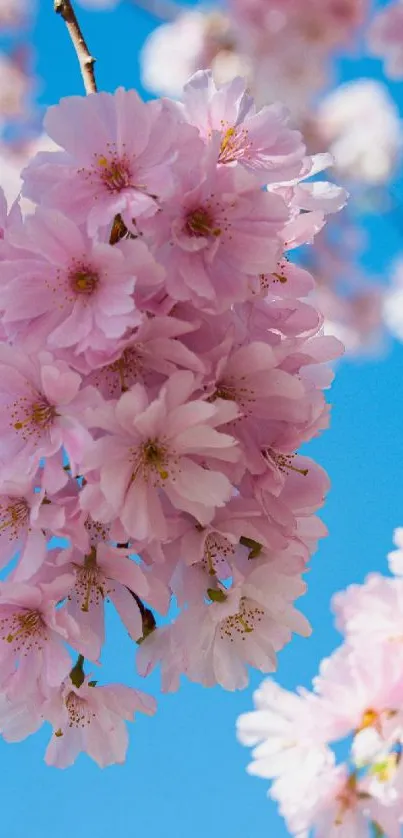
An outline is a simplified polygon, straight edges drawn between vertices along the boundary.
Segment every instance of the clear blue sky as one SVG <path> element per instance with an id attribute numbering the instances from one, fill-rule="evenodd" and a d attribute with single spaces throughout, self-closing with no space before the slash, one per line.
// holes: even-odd
<path id="1" fill-rule="evenodd" d="M 0 743 L 1 770 L 1 838 L 89 838 L 124 838 L 128 835 L 145 838 L 257 838 L 262 835 L 284 838 L 287 834 L 273 804 L 265 799 L 265 782 L 248 777 L 245 772 L 249 752 L 237 744 L 234 731 L 236 716 L 252 707 L 252 692 L 261 679 L 255 675 L 248 691 L 234 694 L 211 690 L 184 683 L 178 695 L 158 696 L 158 677 L 144 684 L 159 697 L 159 712 L 154 719 L 140 717 L 131 730 L 131 743 L 126 766 L 100 770 L 84 756 L 67 772 L 45 767 L 42 758 L 49 731 L 45 729 L 19 746 Z M 403 460 L 402 416 L 403 346 L 391 342 L 387 359 L 375 362 L 345 361 L 339 368 L 330 399 L 334 405 L 331 429 L 309 449 L 330 472 L 333 487 L 323 514 L 331 534 L 314 558 L 309 576 L 309 594 L 301 604 L 314 625 L 313 638 L 304 641 L 297 639 L 280 655 L 279 682 L 291 688 L 300 684 L 308 686 L 320 659 L 338 642 L 328 604 L 333 592 L 363 577 L 370 570 L 385 570 L 393 527 L 403 523 L 403 488 L 401 476 Z M 80 13 L 81 22 L 97 60 L 99 88 L 113 90 L 117 85 L 138 86 L 138 49 L 155 22 L 146 13 L 124 4 L 114 13 Z M 52 12 L 53 0 L 38 0 L 39 19 L 35 35 L 38 73 L 43 80 L 40 96 L 41 104 L 55 103 L 61 96 L 81 92 L 81 82 L 73 52 L 62 23 Z M 134 674 L 132 645 L 112 615 L 105 661 L 105 679 L 144 686 Z M 373 241 L 366 263 L 379 272 L 388 257 L 402 246 L 400 239 L 385 219 L 373 219 L 368 225 Z M 380 74 L 377 62 L 348 62 L 339 66 L 342 77 Z"/>

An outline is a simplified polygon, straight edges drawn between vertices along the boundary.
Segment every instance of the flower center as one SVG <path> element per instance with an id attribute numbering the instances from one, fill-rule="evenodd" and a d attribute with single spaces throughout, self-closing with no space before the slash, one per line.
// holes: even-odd
<path id="1" fill-rule="evenodd" d="M 89 516 L 84 523 L 84 526 L 89 535 L 92 547 L 101 541 L 105 542 L 109 540 L 110 536 L 109 530 L 109 526 L 102 523 L 94 520 Z"/>
<path id="2" fill-rule="evenodd" d="M 239 130 L 234 127 L 229 127 L 223 132 L 220 148 L 218 162 L 223 164 L 232 162 L 240 158 L 248 155 L 246 153 L 251 144 L 248 140 L 248 134 L 247 130 L 243 128 Z"/>
<path id="3" fill-rule="evenodd" d="M 291 471 L 293 471 L 304 476 L 308 475 L 309 469 L 300 469 L 293 465 L 293 461 L 296 455 L 294 454 L 286 454 L 277 452 L 270 448 L 268 448 L 262 452 L 265 459 L 273 462 L 280 472 L 287 474 Z"/>
<path id="4" fill-rule="evenodd" d="M 144 365 L 142 354 L 139 345 L 126 348 L 118 359 L 107 366 L 104 370 L 108 378 L 109 388 L 112 396 L 116 392 L 126 392 L 129 388 L 130 384 L 140 376 Z"/>
<path id="5" fill-rule="evenodd" d="M 214 220 L 210 211 L 204 207 L 199 207 L 188 213 L 185 220 L 185 230 L 188 235 L 196 237 L 206 237 L 211 235 L 217 237 L 221 234 L 220 228 L 214 226 Z"/>
<path id="6" fill-rule="evenodd" d="M 19 652 L 23 651 L 26 654 L 31 651 L 37 651 L 42 648 L 42 641 L 46 640 L 46 625 L 40 612 L 36 610 L 31 610 L 13 614 L 0 619 L 0 634 L 1 638 L 10 644 L 14 644 L 14 651 Z"/>
<path id="7" fill-rule="evenodd" d="M 99 274 L 91 268 L 84 265 L 82 265 L 70 271 L 69 279 L 72 290 L 79 295 L 91 296 L 96 289 L 99 281 Z"/>
<path id="8" fill-rule="evenodd" d="M 144 480 L 148 481 L 150 477 L 154 477 L 156 481 L 155 485 L 161 485 L 161 481 L 166 481 L 169 476 L 168 465 L 170 464 L 171 458 L 167 448 L 161 440 L 155 439 L 149 439 L 138 449 L 133 451 L 135 468 L 131 478 L 131 482 L 135 481 L 140 473 Z"/>
<path id="9" fill-rule="evenodd" d="M 88 702 L 78 696 L 75 692 L 71 691 L 66 698 L 65 703 L 68 713 L 69 720 L 68 725 L 70 727 L 83 728 L 87 725 L 89 725 L 96 715 L 90 708 Z"/>
<path id="10" fill-rule="evenodd" d="M 42 428 L 45 428 L 51 425 L 56 414 L 55 407 L 49 403 L 45 397 L 41 396 L 37 401 L 32 404 L 32 414 L 31 414 L 33 423 Z"/>
<path id="11" fill-rule="evenodd" d="M 231 573 L 227 558 L 234 554 L 234 547 L 226 537 L 217 532 L 212 532 L 207 535 L 204 545 L 204 554 L 202 564 L 209 574 L 213 576 L 217 574 L 220 578 L 227 578 Z"/>
<path id="12" fill-rule="evenodd" d="M 246 636 L 253 632 L 257 624 L 261 621 L 264 614 L 264 609 L 254 605 L 244 597 L 241 597 L 239 604 L 239 611 L 235 614 L 228 616 L 220 625 L 220 637 L 224 640 L 229 640 L 232 644 L 236 638 L 245 641 Z"/>
<path id="13" fill-rule="evenodd" d="M 4 504 L 0 504 L 0 534 L 6 530 L 10 529 L 10 540 L 18 537 L 19 530 L 24 528 L 27 524 L 29 520 L 29 514 L 30 508 L 25 498 L 8 498 L 8 503 Z"/>
<path id="14" fill-rule="evenodd" d="M 84 566 L 76 566 L 76 579 L 74 592 L 81 611 L 85 613 L 89 612 L 91 606 L 96 606 L 103 602 L 109 591 L 106 590 L 104 577 L 96 563 L 95 552 L 95 548 L 90 556 L 86 558 Z"/>
<path id="15" fill-rule="evenodd" d="M 132 171 L 131 162 L 126 154 L 119 156 L 115 152 L 109 154 L 109 158 L 103 155 L 97 157 L 98 172 L 102 182 L 110 193 L 119 192 L 134 185 L 132 182 Z"/>
<path id="16" fill-rule="evenodd" d="M 20 431 L 24 440 L 26 441 L 33 436 L 40 438 L 42 432 L 51 426 L 55 417 L 57 416 L 56 408 L 50 404 L 46 397 L 40 393 L 36 393 L 34 402 L 24 396 L 21 397 L 11 405 L 10 419 L 11 417 L 11 426 L 15 431 Z"/>

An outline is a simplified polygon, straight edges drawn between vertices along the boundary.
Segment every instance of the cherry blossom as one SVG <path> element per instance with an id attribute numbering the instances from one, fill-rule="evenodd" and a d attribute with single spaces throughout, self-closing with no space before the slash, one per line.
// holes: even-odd
<path id="1" fill-rule="evenodd" d="M 249 772 L 271 780 L 270 796 L 276 801 L 292 835 L 335 836 L 379 836 L 383 838 L 399 838 L 403 821 L 402 798 L 403 691 L 402 665 L 403 661 L 402 628 L 403 604 L 401 578 L 371 574 L 362 585 L 354 585 L 334 597 L 333 604 L 338 627 L 344 635 L 343 644 L 322 662 L 311 691 L 300 689 L 295 694 L 287 692 L 272 681 L 265 681 L 255 694 L 255 710 L 238 718 L 238 737 L 244 745 L 254 746 Z M 397 547 L 389 556 L 392 569 L 400 570 L 402 533 L 400 527 L 393 536 Z M 336 764 L 336 756 L 331 746 L 340 740 L 348 743 L 348 758 L 343 764 Z"/>
<path id="2" fill-rule="evenodd" d="M 85 751 L 101 768 L 111 764 L 124 762 L 128 745 L 128 737 L 125 721 L 133 721 L 136 712 L 141 712 L 151 715 L 155 712 L 155 701 L 140 691 L 117 684 L 106 686 L 95 686 L 87 677 L 78 688 L 69 679 L 61 684 L 60 688 L 43 706 L 43 717 L 53 725 L 53 734 L 48 746 L 45 757 L 46 763 L 63 769 L 73 763 L 80 752 Z"/>
<path id="3" fill-rule="evenodd" d="M 294 604 L 306 591 L 305 570 L 326 528 L 316 515 L 328 490 L 327 474 L 298 448 L 328 426 L 329 410 L 324 394 L 334 376 L 329 364 L 341 355 L 342 344 L 322 333 L 323 317 L 313 297 L 316 285 L 312 275 L 288 256 L 292 249 L 311 242 L 325 221 L 345 203 L 345 190 L 324 181 L 305 182 L 332 162 L 328 154 L 307 155 L 301 132 L 292 128 L 287 110 L 281 103 L 258 110 L 241 79 L 218 88 L 208 72 L 201 72 L 186 85 L 184 105 L 167 100 L 143 103 L 134 90 L 67 98 L 48 110 L 44 123 L 51 139 L 45 148 L 38 147 L 22 172 L 23 195 L 9 208 L 0 194 L 0 402 L 2 406 L 0 458 L 0 563 L 6 570 L 0 589 L 0 615 L 4 627 L 0 665 L 0 729 L 6 741 L 19 741 L 48 721 L 54 727 L 45 762 L 64 768 L 83 750 L 101 766 L 125 760 L 128 722 L 137 710 L 154 713 L 155 700 L 126 685 L 104 685 L 86 674 L 86 659 L 103 672 L 106 603 L 111 602 L 133 647 L 140 678 L 160 666 L 163 691 L 177 690 L 182 676 L 201 684 L 233 690 L 247 686 L 250 666 L 264 673 L 275 672 L 278 654 L 295 633 L 308 638 L 311 626 Z M 319 741 L 312 768 L 330 762 L 326 745 Z"/>

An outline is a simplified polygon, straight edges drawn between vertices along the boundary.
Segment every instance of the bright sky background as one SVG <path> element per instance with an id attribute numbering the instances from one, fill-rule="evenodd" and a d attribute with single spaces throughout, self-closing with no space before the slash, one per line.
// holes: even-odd
<path id="1" fill-rule="evenodd" d="M 42 755 L 50 733 L 48 728 L 18 746 L 0 743 L 1 773 L 1 838 L 126 838 L 257 838 L 262 835 L 284 838 L 287 834 L 273 804 L 265 798 L 266 783 L 245 775 L 249 753 L 236 742 L 234 729 L 237 716 L 252 707 L 252 693 L 261 676 L 254 676 L 249 690 L 233 694 L 184 683 L 179 694 L 159 696 L 157 676 L 143 684 L 134 672 L 134 649 L 112 614 L 105 663 L 105 681 L 121 681 L 153 691 L 159 699 L 158 715 L 153 719 L 140 716 L 131 730 L 131 743 L 126 765 L 100 770 L 85 756 L 66 772 L 44 766 Z M 330 394 L 334 406 L 331 429 L 309 449 L 331 475 L 332 489 L 323 515 L 331 534 L 312 561 L 308 595 L 300 603 L 315 628 L 310 640 L 297 639 L 280 655 L 279 680 L 285 687 L 308 686 L 320 659 L 338 643 L 329 606 L 332 593 L 352 582 L 361 581 L 369 570 L 385 571 L 394 526 L 403 525 L 403 489 L 401 477 L 403 460 L 402 397 L 403 345 L 389 343 L 384 360 L 345 361 L 338 367 L 336 381 Z M 112 90 L 119 85 L 139 87 L 138 49 L 156 22 L 146 13 L 123 2 L 120 8 L 112 13 L 78 12 L 91 49 L 98 59 L 97 76 L 100 89 Z M 74 54 L 63 24 L 52 12 L 53 0 L 37 0 L 40 8 L 35 38 L 37 70 L 43 81 L 39 96 L 42 104 L 53 104 L 62 96 L 83 92 Z M 373 271 L 381 271 L 384 259 L 401 247 L 399 235 L 386 218 L 373 218 L 368 227 L 373 243 L 366 262 Z M 380 76 L 379 63 L 347 60 L 340 67 L 342 78 L 364 75 Z M 400 107 L 403 111 L 402 95 L 394 84 L 394 94 L 400 95 Z"/>

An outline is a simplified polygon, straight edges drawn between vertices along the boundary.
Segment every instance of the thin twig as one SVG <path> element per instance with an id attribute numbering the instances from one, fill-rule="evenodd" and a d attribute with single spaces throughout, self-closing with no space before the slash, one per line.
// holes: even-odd
<path id="1" fill-rule="evenodd" d="M 54 0 L 54 11 L 62 17 L 65 22 L 68 31 L 77 55 L 85 88 L 87 94 L 97 92 L 97 88 L 94 70 L 95 59 L 90 53 L 77 19 L 71 0 Z"/>

